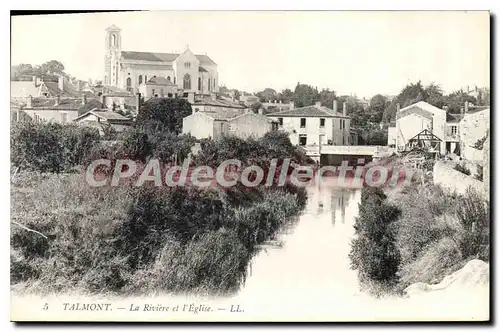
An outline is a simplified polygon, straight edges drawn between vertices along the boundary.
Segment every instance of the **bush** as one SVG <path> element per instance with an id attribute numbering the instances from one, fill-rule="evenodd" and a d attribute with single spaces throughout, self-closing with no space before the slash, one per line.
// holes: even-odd
<path id="1" fill-rule="evenodd" d="M 155 290 L 159 292 L 182 292 L 203 291 L 211 293 L 222 293 L 235 291 L 245 278 L 247 265 L 261 243 L 276 236 L 281 228 L 292 221 L 302 208 L 306 197 L 303 188 L 265 188 L 249 189 L 239 186 L 231 189 L 163 188 L 126 186 L 93 188 L 88 186 L 81 175 L 52 175 L 36 183 L 25 181 L 35 187 L 12 190 L 12 219 L 24 227 L 13 225 L 11 235 L 12 274 L 11 283 L 23 284 L 33 290 L 47 292 L 75 290 L 89 292 L 142 293 Z M 27 230 L 23 227 L 39 232 L 43 235 Z"/>
<path id="2" fill-rule="evenodd" d="M 20 122 L 12 124 L 11 133 L 11 161 L 14 166 L 29 170 L 44 172 L 53 172 L 57 173 L 68 170 L 73 167 L 82 163 L 93 146 L 101 140 L 98 131 L 92 128 L 83 127 L 79 127 L 75 125 L 63 125 L 55 123 L 42 123 Z"/>
<path id="3" fill-rule="evenodd" d="M 482 182 L 483 182 L 483 166 L 477 165 L 477 171 L 474 177 L 478 180 Z"/>
<path id="4" fill-rule="evenodd" d="M 361 201 L 359 205 L 359 214 L 355 222 L 355 231 L 356 237 L 352 242 L 349 256 L 352 268 L 357 269 L 361 280 L 367 279 L 379 282 L 393 282 L 396 278 L 396 274 L 400 260 L 400 255 L 396 246 L 394 228 L 393 224 L 400 214 L 400 210 L 386 201 L 386 197 L 380 188 L 367 187 L 362 190 Z"/>

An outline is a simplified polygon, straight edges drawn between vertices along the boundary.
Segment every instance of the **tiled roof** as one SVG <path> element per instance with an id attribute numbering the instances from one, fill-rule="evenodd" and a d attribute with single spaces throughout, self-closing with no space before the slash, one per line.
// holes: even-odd
<path id="1" fill-rule="evenodd" d="M 181 54 L 169 53 L 158 53 L 146 52 L 126 51 L 122 51 L 121 54 L 122 58 L 126 60 L 139 60 L 146 61 L 167 62 L 172 62 Z M 206 55 L 195 55 L 200 62 L 201 65 L 217 65 L 211 58 Z"/>
<path id="2" fill-rule="evenodd" d="M 467 113 L 465 114 L 473 114 L 481 111 L 488 110 L 488 111 L 490 110 L 490 106 L 478 106 L 476 107 L 471 107 L 469 108 Z"/>
<path id="3" fill-rule="evenodd" d="M 405 111 L 414 107 L 417 107 L 421 109 L 434 114 L 437 112 L 443 112 L 444 110 L 434 106 L 424 101 L 420 101 L 420 102 L 415 103 L 403 108 L 400 110 L 401 112 Z"/>
<path id="4" fill-rule="evenodd" d="M 215 100 L 210 98 L 205 98 L 205 97 L 200 99 L 196 99 L 194 105 L 207 106 L 221 107 L 228 108 L 233 108 L 242 109 L 246 108 L 246 107 L 237 103 L 231 102 L 233 101 L 228 101 L 223 99 L 219 99 Z"/>
<path id="5" fill-rule="evenodd" d="M 78 110 L 82 105 L 82 98 L 75 99 L 75 98 L 70 99 L 66 98 L 61 98 L 58 104 L 56 106 L 57 100 L 56 98 L 32 98 L 32 107 L 29 109 L 50 110 Z M 25 105 L 22 109 L 28 109 Z"/>
<path id="6" fill-rule="evenodd" d="M 334 111 L 330 109 L 323 106 L 311 105 L 313 106 L 307 106 L 305 107 L 282 111 L 268 114 L 268 116 L 275 117 L 345 117 L 342 113 Z"/>
<path id="7" fill-rule="evenodd" d="M 199 68 L 199 72 L 208 72 L 206 69 L 201 66 Z"/>
<path id="8" fill-rule="evenodd" d="M 97 108 L 83 114 L 75 119 L 73 120 L 76 121 L 82 118 L 86 117 L 91 114 L 96 116 L 102 119 L 116 121 L 120 121 L 127 122 L 131 121 L 130 119 L 116 112 L 110 111 L 106 109 L 97 109 Z"/>
<path id="9" fill-rule="evenodd" d="M 461 114 L 456 114 L 446 113 L 446 122 L 450 122 L 452 123 L 457 122 L 457 123 L 461 121 L 463 117 L 463 115 Z"/>
<path id="10" fill-rule="evenodd" d="M 169 85 L 174 86 L 177 84 L 175 84 L 171 81 L 169 81 L 163 77 L 157 77 L 155 76 L 151 78 L 146 84 L 163 85 Z"/>

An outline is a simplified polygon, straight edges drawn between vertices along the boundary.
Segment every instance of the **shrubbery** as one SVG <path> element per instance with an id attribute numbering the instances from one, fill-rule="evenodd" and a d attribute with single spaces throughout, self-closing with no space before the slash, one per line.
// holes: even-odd
<path id="1" fill-rule="evenodd" d="M 400 260 L 400 255 L 395 242 L 395 232 L 394 223 L 400 214 L 400 210 L 396 207 L 388 203 L 385 195 L 380 188 L 367 187 L 362 190 L 361 199 L 359 206 L 359 213 L 354 226 L 356 234 L 356 238 L 352 242 L 352 247 L 349 256 L 353 268 L 358 270 L 361 280 L 366 279 L 373 280 L 379 282 L 386 282 L 390 283 L 395 280 Z"/>
<path id="2" fill-rule="evenodd" d="M 66 291 L 74 289 L 96 292 L 143 293 L 149 291 L 173 292 L 184 291 L 203 291 L 211 293 L 235 291 L 245 278 L 247 265 L 261 243 L 275 236 L 281 227 L 292 220 L 305 204 L 304 188 L 297 188 L 297 193 L 290 193 L 284 188 L 248 190 L 242 187 L 235 187 L 230 190 L 220 189 L 201 190 L 194 188 L 139 188 L 129 186 L 90 188 L 79 175 L 52 175 L 27 192 L 13 190 L 12 220 L 42 235 L 35 233 L 17 225 L 12 226 L 11 238 L 12 258 L 12 284 L 23 283 L 40 291 Z"/>
<path id="3" fill-rule="evenodd" d="M 96 129 L 85 127 L 81 127 L 74 125 L 63 125 L 55 123 L 43 123 L 19 122 L 12 124 L 11 131 L 11 161 L 14 167 L 19 167 L 23 169 L 44 172 L 59 172 L 66 171 L 83 162 L 92 148 L 99 143 L 100 139 L 99 133 Z"/>
<path id="4" fill-rule="evenodd" d="M 470 176 L 471 174 L 470 170 L 467 168 L 465 164 L 457 163 L 454 167 L 454 169 L 466 175 Z"/>

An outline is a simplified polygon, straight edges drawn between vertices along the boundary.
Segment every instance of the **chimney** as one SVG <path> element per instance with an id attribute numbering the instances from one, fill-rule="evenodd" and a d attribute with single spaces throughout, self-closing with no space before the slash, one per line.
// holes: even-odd
<path id="1" fill-rule="evenodd" d="M 101 105 L 102 103 L 101 107 L 103 108 L 107 107 L 105 105 L 105 95 L 103 94 L 101 94 L 100 99 Z"/>
<path id="2" fill-rule="evenodd" d="M 60 91 L 64 91 L 64 78 L 63 76 L 59 76 L 58 79 L 58 87 Z"/>
<path id="3" fill-rule="evenodd" d="M 333 102 L 333 111 L 336 112 L 338 111 L 338 101 L 335 99 Z"/>
<path id="4" fill-rule="evenodd" d="M 85 94 L 82 96 L 82 105 L 85 105 L 87 102 L 87 98 Z"/>
<path id="5" fill-rule="evenodd" d="M 467 113 L 468 112 L 468 108 L 469 104 L 468 106 L 469 102 L 467 101 L 465 101 L 464 106 L 464 112 Z"/>
<path id="6" fill-rule="evenodd" d="M 398 102 L 396 105 L 396 113 L 399 113 L 400 111 L 400 105 Z"/>
<path id="7" fill-rule="evenodd" d="M 321 106 L 321 102 L 320 101 L 316 101 L 318 102 L 315 102 L 315 106 L 321 107 L 319 106 Z"/>
<path id="8" fill-rule="evenodd" d="M 26 99 L 26 108 L 32 108 L 32 97 L 30 94 Z"/>
<path id="9" fill-rule="evenodd" d="M 195 100 L 195 93 L 193 92 L 188 92 L 188 96 L 187 99 L 190 104 L 194 104 Z M 214 96 L 216 95 L 214 94 L 213 94 Z M 213 99 L 215 99 L 214 97 Z"/>
<path id="10" fill-rule="evenodd" d="M 347 116 L 347 103 L 345 102 L 343 102 L 343 116 Z"/>
<path id="11" fill-rule="evenodd" d="M 140 110 L 141 104 L 141 93 L 136 93 L 135 103 L 137 114 Z"/>

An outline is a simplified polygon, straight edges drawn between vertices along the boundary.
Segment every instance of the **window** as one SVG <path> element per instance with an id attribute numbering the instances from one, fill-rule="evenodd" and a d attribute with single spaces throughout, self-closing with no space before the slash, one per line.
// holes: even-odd
<path id="1" fill-rule="evenodd" d="M 211 91 L 211 81 L 212 80 L 208 79 L 208 91 Z"/>
<path id="2" fill-rule="evenodd" d="M 325 120 L 326 119 L 322 118 L 320 120 L 320 128 L 324 128 L 325 126 Z"/>
<path id="3" fill-rule="evenodd" d="M 139 75 L 138 80 L 139 84 L 142 84 L 142 79 L 143 79 L 142 75 Z"/>
<path id="4" fill-rule="evenodd" d="M 112 34 L 112 38 L 111 42 L 112 42 L 111 46 L 116 47 L 117 45 L 117 36 L 116 34 Z"/>
<path id="5" fill-rule="evenodd" d="M 171 98 L 173 97 L 172 93 L 168 93 L 167 95 L 170 99 Z"/>
<path id="6" fill-rule="evenodd" d="M 185 74 L 184 76 L 183 83 L 183 89 L 188 90 L 192 89 L 191 88 L 191 79 L 189 74 Z"/>
<path id="7" fill-rule="evenodd" d="M 299 145 L 304 146 L 307 144 L 307 135 L 299 135 Z"/>
<path id="8" fill-rule="evenodd" d="M 199 111 L 199 108 L 196 108 L 194 109 L 196 113 L 197 112 Z"/>
<path id="9" fill-rule="evenodd" d="M 277 131 L 278 129 L 278 124 L 274 122 L 272 124 L 272 131 Z"/>
<path id="10" fill-rule="evenodd" d="M 146 83 L 147 81 L 147 75 L 145 75 L 144 80 Z"/>
<path id="11" fill-rule="evenodd" d="M 306 126 L 306 118 L 301 118 L 300 121 L 300 128 L 305 128 Z"/>
<path id="12" fill-rule="evenodd" d="M 131 79 L 129 76 L 126 81 L 126 85 L 127 87 L 131 87 Z"/>
<path id="13" fill-rule="evenodd" d="M 278 122 L 280 126 L 283 126 L 283 118 L 278 118 Z"/>
<path id="14" fill-rule="evenodd" d="M 214 77 L 213 82 L 213 89 L 215 92 L 216 88 L 216 82 Z"/>
<path id="15" fill-rule="evenodd" d="M 224 132 L 224 124 L 222 123 L 220 123 L 220 129 L 222 135 Z"/>
<path id="16" fill-rule="evenodd" d="M 189 62 L 185 62 L 184 65 L 184 67 L 189 69 L 190 67 L 191 69 L 191 63 Z"/>
<path id="17" fill-rule="evenodd" d="M 202 79 L 200 76 L 198 79 L 198 91 L 199 91 L 203 90 L 201 89 L 202 83 Z"/>
<path id="18" fill-rule="evenodd" d="M 453 126 L 452 125 L 451 130 L 452 135 L 456 135 L 457 133 L 457 126 Z"/>
<path id="19" fill-rule="evenodd" d="M 176 77 L 174 77 L 174 84 L 176 84 Z"/>
<path id="20" fill-rule="evenodd" d="M 155 89 L 152 89 L 152 95 L 156 94 L 155 93 Z"/>
<path id="21" fill-rule="evenodd" d="M 236 130 L 236 126 L 232 125 L 234 124 L 229 124 L 228 126 L 228 130 L 231 131 L 235 131 Z"/>
<path id="22" fill-rule="evenodd" d="M 167 81 L 170 82 L 171 81 L 171 77 L 169 76 L 167 76 Z"/>
<path id="23" fill-rule="evenodd" d="M 160 91 L 160 96 L 163 97 L 164 97 L 164 90 L 162 87 Z"/>
<path id="24" fill-rule="evenodd" d="M 340 121 L 340 129 L 345 129 L 345 121 L 346 120 L 342 119 Z"/>

